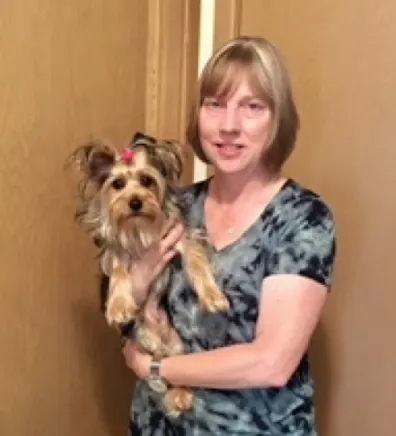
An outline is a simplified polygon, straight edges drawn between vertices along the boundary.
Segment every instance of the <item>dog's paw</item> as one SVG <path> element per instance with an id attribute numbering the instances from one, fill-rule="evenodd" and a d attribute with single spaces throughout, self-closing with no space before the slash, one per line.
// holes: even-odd
<path id="1" fill-rule="evenodd" d="M 168 332 L 166 336 L 166 340 L 164 342 L 165 355 L 167 356 L 171 356 L 180 355 L 184 353 L 184 346 L 177 332 L 174 328 L 170 327 Z"/>
<path id="2" fill-rule="evenodd" d="M 174 417 L 178 417 L 182 413 L 191 409 L 193 405 L 193 396 L 192 392 L 184 388 L 171 388 L 166 394 L 164 398 L 164 403 L 167 410 L 170 415 Z"/>
<path id="3" fill-rule="evenodd" d="M 109 325 L 111 325 L 127 323 L 134 319 L 136 315 L 137 309 L 136 305 L 132 297 L 128 297 L 124 295 L 114 295 L 109 299 L 106 310 L 106 318 Z"/>
<path id="4" fill-rule="evenodd" d="M 204 308 L 208 311 L 214 313 L 219 312 L 223 312 L 227 311 L 230 307 L 229 301 L 226 296 L 222 293 L 220 289 L 214 286 L 213 287 L 206 289 L 201 302 Z"/>
<path id="5" fill-rule="evenodd" d="M 163 346 L 160 335 L 155 332 L 150 330 L 143 326 L 138 328 L 136 332 L 136 339 L 140 346 L 149 354 L 161 358 L 165 356 L 165 355 L 162 351 Z"/>

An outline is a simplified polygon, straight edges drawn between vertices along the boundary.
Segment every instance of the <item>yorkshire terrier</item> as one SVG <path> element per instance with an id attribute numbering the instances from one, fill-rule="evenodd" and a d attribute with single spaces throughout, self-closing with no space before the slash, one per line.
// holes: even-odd
<path id="1" fill-rule="evenodd" d="M 79 222 L 88 232 L 101 250 L 101 268 L 109 283 L 105 298 L 104 312 L 108 323 L 117 327 L 122 331 L 123 327 L 134 323 L 135 338 L 142 349 L 156 358 L 183 354 L 183 344 L 163 309 L 161 325 L 154 325 L 151 311 L 153 307 L 159 309 L 166 296 L 172 271 L 171 262 L 167 265 L 152 285 L 147 298 L 142 304 L 138 305 L 129 273 L 132 264 L 141 258 L 149 247 L 160 240 L 165 222 L 172 217 L 184 223 L 185 231 L 176 248 L 187 277 L 203 309 L 212 312 L 226 311 L 229 307 L 229 302 L 216 283 L 209 259 L 208 247 L 199 231 L 190 230 L 186 222 L 181 193 L 180 179 L 183 167 L 182 148 L 178 143 L 159 139 L 138 132 L 121 154 L 111 145 L 103 141 L 93 141 L 76 149 L 71 157 L 82 175 L 79 191 L 80 201 L 76 215 Z M 193 398 L 190 389 L 170 387 L 164 398 L 164 404 L 173 416 L 192 408 Z"/>

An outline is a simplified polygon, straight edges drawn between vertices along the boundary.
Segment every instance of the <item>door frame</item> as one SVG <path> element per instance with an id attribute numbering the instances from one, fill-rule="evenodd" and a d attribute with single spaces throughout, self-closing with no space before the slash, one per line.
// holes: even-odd
<path id="1" fill-rule="evenodd" d="M 185 145 L 186 139 L 186 132 L 189 109 L 194 97 L 198 66 L 199 29 L 200 21 L 200 0 L 148 0 L 148 23 L 146 76 L 145 131 L 149 134 L 163 138 L 178 140 Z M 186 160 L 182 177 L 182 184 L 190 183 L 193 179 L 193 171 L 194 159 L 192 150 L 186 146 Z"/>

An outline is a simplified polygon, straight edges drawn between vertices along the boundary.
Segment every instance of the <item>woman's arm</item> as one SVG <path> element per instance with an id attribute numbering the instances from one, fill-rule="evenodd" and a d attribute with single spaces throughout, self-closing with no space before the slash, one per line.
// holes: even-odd
<path id="1" fill-rule="evenodd" d="M 165 358 L 161 364 L 161 374 L 172 386 L 183 386 L 226 389 L 270 387 L 279 387 L 285 385 L 297 367 L 306 350 L 310 339 L 321 313 L 327 294 L 326 287 L 310 279 L 295 275 L 274 275 L 263 280 L 261 304 L 255 341 L 249 344 L 234 345 L 211 351 Z M 132 345 L 131 351 L 125 350 L 127 363 L 142 378 L 148 377 L 150 360 L 149 356 L 141 353 Z"/>
<path id="2" fill-rule="evenodd" d="M 229 389 L 269 387 L 279 387 L 285 385 L 296 369 L 308 346 L 311 337 L 321 313 L 327 295 L 327 291 L 324 286 L 304 277 L 282 275 L 271 277 L 263 281 L 263 288 L 260 313 L 257 328 L 257 335 L 255 341 L 250 344 L 236 345 L 203 353 L 186 355 L 167 358 L 162 362 L 162 375 L 171 385 Z"/>
<path id="3" fill-rule="evenodd" d="M 308 198 L 307 204 L 300 204 L 302 212 L 291 220 L 289 228 L 285 229 L 282 241 L 266 256 L 265 277 L 262 283 L 260 307 L 255 340 L 248 344 L 235 345 L 201 353 L 170 357 L 163 360 L 161 366 L 162 375 L 172 385 L 213 388 L 232 389 L 255 387 L 279 387 L 287 383 L 307 350 L 311 337 L 320 317 L 331 283 L 336 248 L 334 223 L 330 212 L 324 203 L 318 200 L 313 201 Z M 140 377 L 148 377 L 150 357 L 138 352 L 136 346 L 130 344 L 124 349 L 127 363 Z"/>

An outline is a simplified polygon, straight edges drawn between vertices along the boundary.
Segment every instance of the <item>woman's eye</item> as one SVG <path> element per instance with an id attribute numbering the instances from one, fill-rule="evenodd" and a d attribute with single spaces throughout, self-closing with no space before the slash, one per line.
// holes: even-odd
<path id="1" fill-rule="evenodd" d="M 215 99 L 205 99 L 204 102 L 204 106 L 208 108 L 219 108 L 221 106 L 219 102 Z"/>
<path id="2" fill-rule="evenodd" d="M 116 190 L 120 190 L 124 188 L 126 185 L 126 183 L 124 179 L 122 178 L 115 178 L 112 183 L 112 187 Z"/>
<path id="3" fill-rule="evenodd" d="M 145 187 L 147 188 L 151 187 L 154 183 L 154 181 L 150 176 L 142 175 L 140 178 L 140 184 Z"/>
<path id="4" fill-rule="evenodd" d="M 249 109 L 254 110 L 261 110 L 263 108 L 262 105 L 261 105 L 257 103 L 251 103 L 248 105 Z"/>
<path id="5" fill-rule="evenodd" d="M 251 101 L 246 103 L 245 102 L 244 106 L 251 111 L 260 111 L 264 109 L 265 108 L 264 104 L 259 101 Z"/>
<path id="6" fill-rule="evenodd" d="M 253 101 L 251 102 L 243 103 L 242 108 L 246 115 L 250 117 L 259 115 L 265 110 L 265 106 L 264 104 L 260 102 Z"/>

